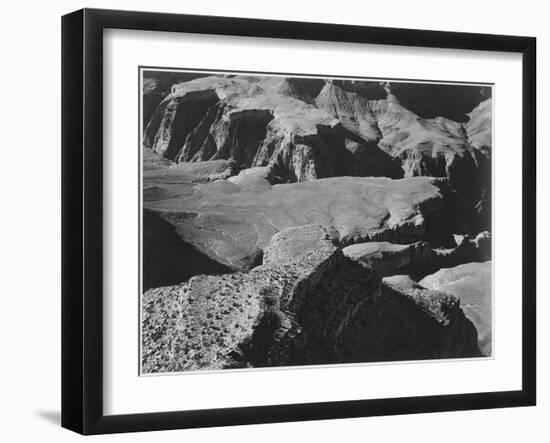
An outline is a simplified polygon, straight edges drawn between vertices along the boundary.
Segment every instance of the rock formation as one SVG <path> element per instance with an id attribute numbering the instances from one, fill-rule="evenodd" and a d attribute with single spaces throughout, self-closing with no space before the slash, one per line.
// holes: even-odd
<path id="1" fill-rule="evenodd" d="M 144 189 L 144 206 L 172 224 L 180 238 L 213 259 L 234 269 L 248 269 L 258 263 L 265 248 L 274 234 L 285 228 L 304 224 L 319 223 L 329 231 L 334 242 L 343 246 L 358 242 L 385 241 L 404 243 L 427 240 L 438 246 L 454 245 L 453 233 L 462 230 L 460 211 L 448 205 L 445 183 L 433 178 L 423 177 L 395 180 L 382 178 L 338 177 L 298 183 L 270 185 L 265 168 L 253 168 L 227 180 L 220 179 L 210 183 L 191 185 L 186 183 L 170 184 L 161 183 Z"/>
<path id="2" fill-rule="evenodd" d="M 484 211 L 482 216 L 480 208 L 490 195 L 491 169 L 490 158 L 492 99 L 487 99 L 468 114 L 464 114 L 467 122 L 459 122 L 440 116 L 428 119 L 421 117 L 403 105 L 395 90 L 402 92 L 409 90 L 403 84 L 386 82 L 380 85 L 386 95 L 385 99 L 371 100 L 363 89 L 362 93 L 348 91 L 331 81 L 327 82 L 316 98 L 316 105 L 340 121 L 347 130 L 366 141 L 370 142 L 370 146 L 376 145 L 393 158 L 401 167 L 405 177 L 414 176 L 424 176 L 447 177 L 454 188 L 471 212 L 470 219 L 475 220 L 476 230 L 487 229 L 490 225 L 490 211 Z M 438 87 L 423 85 L 412 85 L 412 90 L 424 91 Z"/>
<path id="3" fill-rule="evenodd" d="M 165 157 L 178 162 L 229 159 L 236 161 L 240 167 L 270 166 L 275 169 L 280 181 L 302 181 L 325 177 L 348 175 L 402 177 L 402 171 L 389 156 L 375 146 L 344 129 L 338 120 L 303 100 L 297 89 L 285 79 L 276 78 L 222 77 L 206 77 L 176 85 L 171 93 L 158 106 L 145 130 L 144 146 Z"/>
<path id="4" fill-rule="evenodd" d="M 475 218 L 490 192 L 491 98 L 486 100 L 465 116 L 466 122 L 458 122 L 445 117 L 424 118 L 403 106 L 403 100 L 410 101 L 414 91 L 421 96 L 434 89 L 449 90 L 436 85 L 414 85 L 410 87 L 400 83 L 385 83 L 376 89 L 353 88 L 351 83 L 327 81 L 313 100 L 289 78 L 238 76 L 208 76 L 175 84 L 158 105 L 147 124 L 144 135 L 144 146 L 170 160 L 181 162 L 227 159 L 235 161 L 239 168 L 267 166 L 274 170 L 272 178 L 278 182 L 291 182 L 346 175 L 399 177 L 404 176 L 426 176 L 447 177 Z M 143 97 L 156 97 L 158 80 L 150 79 L 143 85 L 147 92 Z M 486 209 L 476 228 L 485 229 L 491 223 Z M 383 99 L 370 99 L 366 94 L 370 91 L 378 98 L 382 89 L 387 96 Z"/>
<path id="5" fill-rule="evenodd" d="M 343 253 L 352 260 L 372 266 L 383 277 L 395 275 L 406 274 L 418 279 L 435 272 L 442 268 L 452 267 L 469 262 L 485 261 L 491 259 L 491 245 L 490 234 L 486 231 L 479 234 L 473 239 L 466 236 L 457 236 L 457 246 L 453 248 L 432 248 L 430 244 L 424 241 L 407 244 L 397 244 L 386 242 L 377 242 L 357 243 L 344 248 Z"/>
<path id="6" fill-rule="evenodd" d="M 481 103 L 468 114 L 469 120 L 465 123 L 465 127 L 469 141 L 472 145 L 486 153 L 486 155 L 490 155 L 492 144 L 492 99 L 487 99 Z"/>
<path id="7" fill-rule="evenodd" d="M 142 197 L 143 266 L 142 333 L 142 371 L 148 373 L 255 367 L 473 357 L 492 354 L 491 243 L 492 88 L 481 86 L 244 75 L 146 71 L 143 78 Z"/>
<path id="8" fill-rule="evenodd" d="M 143 128 L 147 125 L 155 109 L 166 96 L 170 93 L 171 89 L 174 84 L 187 81 L 204 76 L 204 74 L 189 72 L 148 70 L 143 73 L 142 93 L 143 99 Z"/>
<path id="9" fill-rule="evenodd" d="M 144 210 L 142 219 L 143 233 L 143 289 L 146 290 L 152 287 L 174 284 L 184 281 L 197 274 L 220 274 L 230 272 L 231 269 L 213 260 L 193 247 L 178 236 L 173 225 L 163 219 L 154 212 Z"/>
<path id="10" fill-rule="evenodd" d="M 146 292 L 143 299 L 143 341 L 142 368 L 145 373 L 247 367 L 318 364 L 361 361 L 404 360 L 415 358 L 439 358 L 479 356 L 475 328 L 464 316 L 455 297 L 430 291 L 402 292 L 381 285 L 381 280 L 374 271 L 347 259 L 329 240 L 329 235 L 321 226 L 307 225 L 299 228 L 290 228 L 275 235 L 267 249 L 263 265 L 250 271 L 219 276 L 196 276 L 178 286 L 153 289 Z"/>
<path id="11" fill-rule="evenodd" d="M 490 356 L 492 352 L 492 292 L 491 288 L 492 274 L 492 264 L 489 260 L 482 263 L 469 263 L 447 269 L 442 269 L 434 274 L 426 277 L 418 283 L 427 288 L 452 294 L 461 300 L 461 305 L 465 314 L 474 324 L 478 332 L 480 349 L 484 355 Z"/>

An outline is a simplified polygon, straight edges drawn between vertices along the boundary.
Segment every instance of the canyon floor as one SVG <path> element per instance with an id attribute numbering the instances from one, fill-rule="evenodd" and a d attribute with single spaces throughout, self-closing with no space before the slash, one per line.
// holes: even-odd
<path id="1" fill-rule="evenodd" d="M 491 234 L 491 208 L 492 90 L 488 86 L 215 74 L 187 72 L 143 71 L 142 202 L 142 259 L 143 271 L 141 371 L 151 373 L 263 367 L 480 357 L 492 355 Z"/>

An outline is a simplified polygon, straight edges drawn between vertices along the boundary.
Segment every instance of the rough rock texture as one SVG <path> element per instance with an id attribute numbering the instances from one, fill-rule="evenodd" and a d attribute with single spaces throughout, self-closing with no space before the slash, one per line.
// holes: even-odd
<path id="1" fill-rule="evenodd" d="M 366 97 L 357 93 L 345 91 L 342 87 L 329 80 L 315 99 L 316 106 L 333 116 L 339 119 L 343 126 L 357 135 L 364 138 L 365 140 L 377 142 L 382 136 L 375 117 L 371 111 L 369 102 Z"/>
<path id="2" fill-rule="evenodd" d="M 266 253 L 265 264 L 250 271 L 218 276 L 199 275 L 177 286 L 151 289 L 144 294 L 142 320 L 143 336 L 142 368 L 145 373 L 226 368 L 328 363 L 473 356 L 478 355 L 475 329 L 464 316 L 455 297 L 433 293 L 402 293 L 388 287 L 382 289 L 380 277 L 371 269 L 349 260 L 329 241 L 327 232 L 319 225 L 308 225 L 298 228 L 290 228 L 275 235 Z"/>
<path id="3" fill-rule="evenodd" d="M 491 354 L 490 268 L 484 262 L 491 259 L 491 193 L 492 109 L 491 88 L 475 86 L 257 76 L 145 71 L 143 79 L 142 198 L 143 243 L 142 364 L 145 373 L 211 369 L 467 357 Z"/>
<path id="4" fill-rule="evenodd" d="M 428 119 L 439 117 L 444 117 L 455 121 L 461 123 L 468 121 L 468 113 L 477 105 L 482 101 L 491 98 L 491 88 L 487 86 L 475 86 L 451 84 L 394 82 L 391 82 L 391 89 L 392 93 L 402 105 L 416 114 L 423 118 Z"/>
<path id="5" fill-rule="evenodd" d="M 490 154 L 492 145 L 492 99 L 487 99 L 481 103 L 468 114 L 469 120 L 465 125 L 469 141 L 472 145 Z"/>
<path id="6" fill-rule="evenodd" d="M 235 163 L 230 160 L 215 160 L 215 161 L 184 163 L 176 163 L 170 162 L 162 166 L 146 168 L 143 173 L 143 185 L 146 190 L 150 186 L 158 186 L 174 184 L 194 184 L 210 182 L 221 179 L 226 179 L 238 173 L 239 171 Z M 150 150 L 143 150 L 149 153 Z"/>
<path id="7" fill-rule="evenodd" d="M 191 80 L 195 78 L 204 76 L 204 74 L 188 72 L 172 72 L 145 70 L 143 73 L 142 94 L 143 92 L 143 128 L 147 125 L 155 109 L 160 103 L 169 93 L 173 84 Z"/>
<path id="8" fill-rule="evenodd" d="M 469 263 L 447 269 L 442 269 L 434 274 L 426 277 L 418 283 L 427 288 L 452 294 L 460 299 L 461 307 L 468 318 L 473 322 L 477 329 L 479 337 L 479 347 L 484 355 L 490 356 L 492 351 L 492 293 L 491 289 L 492 263 L 489 261 L 481 263 Z"/>
<path id="9" fill-rule="evenodd" d="M 182 239 L 213 259 L 234 269 L 247 269 L 260 263 L 263 252 L 274 234 L 288 227 L 315 223 L 323 225 L 337 244 L 344 246 L 357 242 L 386 241 L 403 244 L 426 239 L 435 245 L 454 246 L 452 233 L 464 231 L 460 208 L 450 206 L 445 181 L 424 177 L 395 180 L 380 178 L 338 177 L 298 183 L 270 185 L 267 168 L 251 168 L 230 179 L 195 185 L 184 183 L 161 184 L 145 190 L 144 206 L 174 226 L 176 232 Z"/>
<path id="10" fill-rule="evenodd" d="M 440 117 L 430 120 L 422 119 L 398 103 L 387 100 L 382 100 L 371 104 L 372 111 L 376 118 L 382 136 L 378 144 L 381 148 L 393 157 L 399 160 L 406 176 L 436 176 L 449 178 L 451 185 L 461 194 L 462 198 L 470 204 L 474 204 L 481 199 L 489 184 L 490 178 L 490 160 L 485 153 L 470 144 L 464 126 L 451 120 Z"/>
<path id="11" fill-rule="evenodd" d="M 491 98 L 485 101 L 464 118 L 470 119 L 464 124 L 441 116 L 429 119 L 423 118 L 405 106 L 395 94 L 395 88 L 402 93 L 409 90 L 409 98 L 414 91 L 422 95 L 422 85 L 411 85 L 410 88 L 398 83 L 384 83 L 386 98 L 379 100 L 369 100 L 365 93 L 347 91 L 336 83 L 329 79 L 315 100 L 316 105 L 339 120 L 344 127 L 355 135 L 369 142 L 371 147 L 376 145 L 396 160 L 403 170 L 405 176 L 432 176 L 449 178 L 451 184 L 471 208 L 489 194 L 491 170 L 489 149 L 492 111 Z"/>
<path id="12" fill-rule="evenodd" d="M 372 336 L 373 340 L 362 340 L 359 346 L 350 342 L 350 348 L 358 355 L 368 355 L 373 361 L 406 360 L 477 357 L 481 356 L 477 341 L 477 332 L 475 326 L 464 314 L 457 298 L 444 292 L 432 291 L 416 287 L 407 289 L 383 283 L 382 288 L 382 296 L 378 298 L 368 310 L 365 306 L 359 316 L 364 315 L 355 327 L 358 335 L 366 334 Z"/>
<path id="13" fill-rule="evenodd" d="M 477 235 L 474 239 L 462 236 L 457 236 L 457 247 L 447 249 L 433 249 L 428 242 L 419 242 L 404 245 L 385 242 L 373 242 L 353 244 L 344 248 L 343 253 L 352 260 L 371 265 L 382 277 L 403 274 L 407 274 L 419 279 L 440 269 L 474 261 L 485 261 L 491 259 L 491 238 L 489 233 L 485 231 Z"/>
<path id="14" fill-rule="evenodd" d="M 306 87 L 303 79 L 244 76 L 209 76 L 174 84 L 147 121 L 143 145 L 165 158 L 179 162 L 231 159 L 241 168 L 267 166 L 275 170 L 271 177 L 278 182 L 291 182 L 346 175 L 399 177 L 406 176 L 428 176 L 447 177 L 470 208 L 486 201 L 490 191 L 490 158 L 492 102 L 489 88 L 451 85 L 338 81 L 327 80 L 320 89 L 317 81 Z M 158 79 L 149 79 L 144 83 L 145 97 L 156 96 Z M 479 230 L 489 227 L 489 211 L 485 210 Z"/>
<path id="15" fill-rule="evenodd" d="M 302 181 L 341 175 L 402 177 L 402 170 L 389 156 L 373 144 L 349 132 L 331 115 L 317 108 L 288 79 L 273 77 L 227 77 L 211 76 L 175 85 L 169 95 L 159 104 L 145 130 L 144 146 L 165 157 L 178 162 L 232 159 L 241 167 L 270 166 L 274 169 L 279 180 L 283 182 Z"/>

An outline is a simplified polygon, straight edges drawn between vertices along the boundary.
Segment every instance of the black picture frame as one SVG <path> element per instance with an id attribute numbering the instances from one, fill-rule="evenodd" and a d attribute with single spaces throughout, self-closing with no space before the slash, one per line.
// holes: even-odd
<path id="1" fill-rule="evenodd" d="M 536 167 L 536 38 L 525 37 L 356 26 L 156 13 L 84 9 L 62 17 L 62 426 L 83 434 L 94 434 L 324 419 L 524 406 L 536 405 Z M 103 128 L 103 30 L 108 28 L 276 38 L 508 52 L 521 54 L 523 67 L 522 128 L 523 195 L 522 320 L 522 388 L 516 391 L 478 393 L 281 405 L 118 415 L 103 415 L 103 340 L 102 336 L 103 236 L 103 150 L 102 146 Z"/>

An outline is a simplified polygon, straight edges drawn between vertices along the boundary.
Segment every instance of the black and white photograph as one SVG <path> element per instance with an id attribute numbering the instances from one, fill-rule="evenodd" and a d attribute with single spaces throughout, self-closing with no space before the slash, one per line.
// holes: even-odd
<path id="1" fill-rule="evenodd" d="M 5 2 L 2 28 L 4 167 L 0 176 L 2 195 L 2 289 L 1 442 L 73 443 L 93 435 L 93 442 L 172 443 L 327 443 L 356 441 L 423 443 L 536 443 L 549 441 L 550 385 L 544 377 L 550 367 L 550 279 L 545 279 L 550 263 L 550 148 L 541 143 L 550 114 L 550 88 L 542 85 L 550 75 L 550 28 L 543 3 L 527 0 L 521 3 L 464 1 L 447 5 L 437 0 L 396 0 L 383 5 L 347 0 L 324 2 L 221 0 L 190 2 L 128 0 Z"/>
<path id="2" fill-rule="evenodd" d="M 139 67 L 140 175 L 140 375 L 262 368 L 492 358 L 494 354 L 493 313 L 492 256 L 492 140 L 494 85 L 487 83 L 459 83 L 446 79 L 437 82 L 405 79 L 354 78 L 277 73 L 208 71 Z"/>

